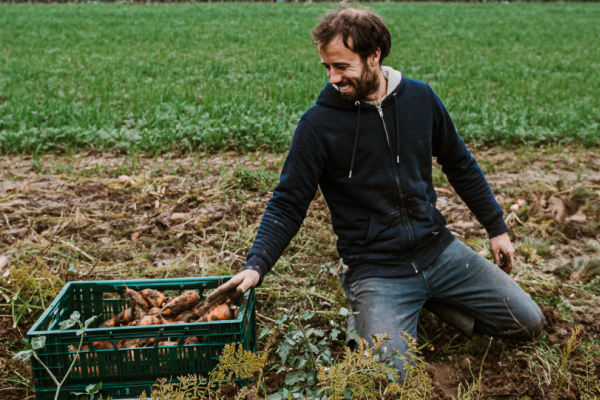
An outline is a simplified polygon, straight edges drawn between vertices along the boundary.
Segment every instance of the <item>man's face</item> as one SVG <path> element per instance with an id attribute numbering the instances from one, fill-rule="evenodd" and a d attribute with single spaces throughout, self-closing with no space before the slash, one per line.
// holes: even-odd
<path id="1" fill-rule="evenodd" d="M 363 62 L 358 54 L 349 49 L 344 45 L 342 37 L 338 36 L 325 46 L 319 46 L 319 53 L 321 57 L 321 62 L 326 68 L 330 83 L 338 86 L 342 99 L 346 101 L 352 102 L 365 99 L 371 94 L 376 92 L 379 86 L 378 76 L 375 68 L 369 64 L 374 64 L 378 66 L 378 55 L 376 54 Z M 351 38 L 349 40 L 349 46 L 352 47 Z"/>

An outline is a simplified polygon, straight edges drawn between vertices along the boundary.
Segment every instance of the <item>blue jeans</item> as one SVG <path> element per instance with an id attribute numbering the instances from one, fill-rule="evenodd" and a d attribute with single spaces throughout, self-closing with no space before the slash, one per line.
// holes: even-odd
<path id="1" fill-rule="evenodd" d="M 431 299 L 457 308 L 475 318 L 475 331 L 495 337 L 513 337 L 527 339 L 533 339 L 542 333 L 545 320 L 540 309 L 512 278 L 495 265 L 477 253 L 456 238 L 445 251 L 427 268 L 417 275 L 394 278 L 367 278 L 347 284 L 342 274 L 342 283 L 348 299 L 351 310 L 359 313 L 349 319 L 349 330 L 356 329 L 360 335 L 371 343 L 370 335 L 387 333 L 396 348 L 407 356 L 407 344 L 398 336 L 403 332 L 409 333 L 413 338 L 417 337 L 417 322 L 420 311 L 426 301 Z M 396 360 L 396 364 L 403 372 L 403 364 L 401 360 Z"/>

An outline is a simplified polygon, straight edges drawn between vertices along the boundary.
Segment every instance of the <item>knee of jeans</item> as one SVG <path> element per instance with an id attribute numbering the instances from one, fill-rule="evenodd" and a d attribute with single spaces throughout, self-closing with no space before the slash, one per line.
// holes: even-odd
<path id="1" fill-rule="evenodd" d="M 543 333 L 546 321 L 544 316 L 540 308 L 536 306 L 534 314 L 535 314 L 532 318 L 529 323 L 529 330 L 531 335 L 535 338 L 539 337 Z"/>

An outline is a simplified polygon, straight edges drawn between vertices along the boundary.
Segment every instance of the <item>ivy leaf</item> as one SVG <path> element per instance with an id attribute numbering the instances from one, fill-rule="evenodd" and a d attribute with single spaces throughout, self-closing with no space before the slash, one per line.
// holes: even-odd
<path id="1" fill-rule="evenodd" d="M 25 346 L 23 350 L 31 350 L 32 348 L 31 344 L 27 338 L 23 338 L 22 341 L 22 342 Z"/>
<path id="2" fill-rule="evenodd" d="M 323 337 L 325 335 L 325 331 L 321 329 L 315 329 L 313 330 L 316 335 L 320 337 Z"/>
<path id="3" fill-rule="evenodd" d="M 397 383 L 397 380 L 395 376 L 390 371 L 389 373 L 388 371 L 387 376 L 388 381 L 395 383 Z"/>
<path id="4" fill-rule="evenodd" d="M 13 359 L 21 358 L 23 362 L 24 361 L 27 361 L 32 356 L 33 352 L 33 350 L 29 349 L 30 350 L 26 350 L 20 351 L 13 356 Z"/>
<path id="5" fill-rule="evenodd" d="M 332 340 L 338 339 L 337 338 L 340 332 L 338 329 L 332 329 L 331 334 L 331 336 Z"/>
<path id="6" fill-rule="evenodd" d="M 99 391 L 102 387 L 102 383 L 100 382 L 96 384 L 91 384 L 86 387 L 86 392 L 92 396 Z"/>
<path id="7" fill-rule="evenodd" d="M 92 316 L 91 318 L 87 319 L 84 323 L 84 327 L 87 328 L 97 319 L 97 316 Z"/>
<path id="8" fill-rule="evenodd" d="M 347 316 L 349 314 L 349 310 L 347 308 L 343 307 L 341 307 L 339 313 L 339 314 L 343 316 Z"/>
<path id="9" fill-rule="evenodd" d="M 33 350 L 39 350 L 45 347 L 46 339 L 46 337 L 44 336 L 40 336 L 33 338 L 31 341 L 31 343 Z"/>
<path id="10" fill-rule="evenodd" d="M 356 340 L 354 341 L 359 342 L 360 337 L 357 331 L 355 330 L 351 330 L 353 331 L 348 332 L 348 337 L 352 340 Z"/>
<path id="11" fill-rule="evenodd" d="M 348 400 L 350 400 L 352 396 L 352 393 L 350 389 L 346 389 L 343 393 L 344 397 Z"/>
<path id="12" fill-rule="evenodd" d="M 67 320 L 59 322 L 60 331 L 61 330 L 66 330 L 70 328 L 76 324 L 76 320 L 71 319 L 67 319 Z"/>
<path id="13" fill-rule="evenodd" d="M 273 332 L 272 331 L 270 328 L 266 327 L 264 328 L 263 328 L 259 335 L 259 340 L 260 340 L 268 335 L 269 335 Z"/>
<path id="14" fill-rule="evenodd" d="M 268 400 L 284 400 L 282 393 L 282 390 L 279 391 L 275 393 L 270 396 L 269 396 Z"/>
<path id="15" fill-rule="evenodd" d="M 294 385 L 299 382 L 305 380 L 305 374 L 303 371 L 299 370 L 295 370 L 295 371 L 290 372 L 286 375 L 285 380 L 285 384 L 290 386 Z"/>
<path id="16" fill-rule="evenodd" d="M 279 346 L 277 352 L 281 359 L 281 363 L 284 364 L 286 363 L 287 357 L 289 353 L 292 349 L 292 347 L 289 343 L 285 342 L 281 342 Z"/>
<path id="17" fill-rule="evenodd" d="M 315 371 L 314 369 L 309 371 L 306 374 L 306 380 L 307 384 L 309 387 L 313 387 L 315 384 Z"/>
<path id="18" fill-rule="evenodd" d="M 301 318 L 305 320 L 308 320 L 312 318 L 316 313 L 314 312 L 313 312 L 308 311 L 304 312 Z"/>

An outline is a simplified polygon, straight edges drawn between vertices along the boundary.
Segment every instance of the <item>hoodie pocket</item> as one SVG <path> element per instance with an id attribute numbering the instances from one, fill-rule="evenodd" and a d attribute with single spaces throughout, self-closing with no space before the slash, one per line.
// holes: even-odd
<path id="1" fill-rule="evenodd" d="M 386 242 L 396 240 L 400 234 L 401 226 L 401 215 L 399 211 L 395 211 L 389 214 L 381 216 L 369 216 L 369 227 L 366 239 L 362 245 L 368 246 L 374 242 Z"/>
<path id="2" fill-rule="evenodd" d="M 444 217 L 434 205 L 427 201 L 426 201 L 414 206 L 408 208 L 408 212 L 415 242 L 418 242 L 435 232 L 436 233 L 447 223 Z"/>

